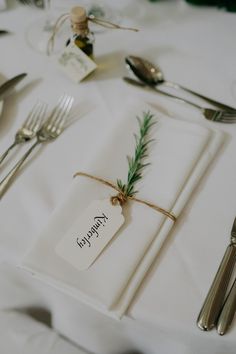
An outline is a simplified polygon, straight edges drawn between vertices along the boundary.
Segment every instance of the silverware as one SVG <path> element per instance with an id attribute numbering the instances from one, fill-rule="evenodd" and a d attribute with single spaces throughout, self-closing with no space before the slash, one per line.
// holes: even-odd
<path id="1" fill-rule="evenodd" d="M 145 83 L 138 81 L 128 77 L 123 77 L 123 80 L 128 83 L 132 85 L 138 86 L 144 88 L 149 88 L 154 91 L 160 94 L 174 99 L 179 102 L 188 104 L 200 110 L 206 119 L 211 121 L 223 123 L 236 123 L 236 110 L 234 111 L 224 111 L 207 108 L 202 107 L 190 101 L 171 94 L 160 90 L 157 88 L 153 86 L 146 85 Z"/>
<path id="2" fill-rule="evenodd" d="M 48 142 L 52 141 L 58 137 L 62 133 L 64 125 L 69 115 L 69 113 L 73 104 L 73 98 L 67 95 L 63 95 L 60 99 L 58 103 L 48 118 L 43 125 L 39 130 L 36 135 L 36 141 L 16 164 L 0 183 L 0 198 L 3 196 L 10 184 L 13 179 L 22 165 L 32 152 L 39 144 Z"/>
<path id="3" fill-rule="evenodd" d="M 160 68 L 147 60 L 139 57 L 133 56 L 126 56 L 125 60 L 128 66 L 137 77 L 143 82 L 150 86 L 155 86 L 159 85 L 169 87 L 176 89 L 185 91 L 200 98 L 205 100 L 214 105 L 219 107 L 220 109 L 232 111 L 230 110 L 236 110 L 236 109 L 217 101 L 198 93 L 194 92 L 194 91 L 183 86 L 169 81 L 166 81 L 162 72 Z"/>
<path id="4" fill-rule="evenodd" d="M 32 5 L 40 8 L 44 8 L 45 4 L 44 6 L 44 0 L 19 0 L 19 2 L 20 2 L 24 5 Z"/>
<path id="5" fill-rule="evenodd" d="M 0 87 L 0 101 L 4 99 L 18 83 L 27 75 L 26 73 L 22 73 L 3 83 Z"/>
<path id="6" fill-rule="evenodd" d="M 37 102 L 32 109 L 22 126 L 17 132 L 13 143 L 0 157 L 0 165 L 5 159 L 11 150 L 19 144 L 25 143 L 25 142 L 29 141 L 35 137 L 37 132 L 42 124 L 43 119 L 45 115 L 47 106 L 46 104 L 41 102 Z"/>
<path id="7" fill-rule="evenodd" d="M 216 326 L 218 317 L 224 301 L 230 279 L 233 270 L 235 265 L 236 257 L 236 217 L 232 227 L 231 234 L 230 243 L 226 250 L 218 270 L 203 305 L 197 320 L 197 324 L 200 329 L 206 331 L 211 329 Z"/>
<path id="8" fill-rule="evenodd" d="M 233 284 L 227 297 L 222 310 L 218 319 L 217 326 L 217 328 L 218 334 L 223 335 L 227 332 L 231 325 L 236 311 L 236 279 L 235 279 Z"/>
<path id="9" fill-rule="evenodd" d="M 0 36 L 10 34 L 10 32 L 6 30 L 0 30 Z"/>

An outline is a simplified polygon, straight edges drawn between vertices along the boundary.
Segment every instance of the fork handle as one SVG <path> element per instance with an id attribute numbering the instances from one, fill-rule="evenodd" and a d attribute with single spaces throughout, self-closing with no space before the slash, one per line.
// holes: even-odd
<path id="1" fill-rule="evenodd" d="M 227 297 L 220 315 L 217 324 L 217 328 L 218 334 L 223 335 L 226 333 L 230 326 L 233 320 L 235 314 L 236 308 L 236 279 L 235 279 L 233 284 Z"/>
<path id="2" fill-rule="evenodd" d="M 230 244 L 227 248 L 224 255 L 215 277 L 206 298 L 198 317 L 197 323 L 199 328 L 206 331 L 212 329 L 216 325 L 219 314 L 222 307 L 227 289 L 233 269 L 235 264 L 236 256 L 236 244 Z"/>
<path id="3" fill-rule="evenodd" d="M 165 81 L 161 84 L 163 85 L 171 88 L 178 89 L 185 91 L 202 99 L 220 108 L 221 109 L 228 111 L 236 111 L 236 108 L 229 106 L 213 99 L 205 96 L 194 91 L 179 84 L 174 83 L 169 81 Z"/>
<path id="4" fill-rule="evenodd" d="M 179 102 L 188 104 L 202 111 L 203 111 L 203 108 L 197 104 L 190 101 L 186 99 L 181 98 L 170 93 L 160 90 L 157 86 L 151 85 L 147 85 L 147 84 L 137 80 L 127 77 L 123 77 L 124 81 L 128 83 L 136 86 L 145 88 L 146 87 L 164 96 L 166 96 L 174 99 Z"/>
<path id="5" fill-rule="evenodd" d="M 5 159 L 9 153 L 18 143 L 16 141 L 3 153 L 0 157 L 0 166 L 2 163 Z"/>
<path id="6" fill-rule="evenodd" d="M 2 198 L 2 197 L 8 188 L 11 182 L 15 176 L 22 165 L 31 153 L 40 142 L 41 141 L 36 141 L 27 151 L 23 156 L 15 165 L 5 177 L 4 177 L 0 183 L 0 198 Z"/>

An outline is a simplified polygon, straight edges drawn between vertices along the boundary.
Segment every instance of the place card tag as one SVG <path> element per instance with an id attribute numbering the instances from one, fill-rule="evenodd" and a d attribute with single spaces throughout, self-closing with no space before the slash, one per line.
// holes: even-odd
<path id="1" fill-rule="evenodd" d="M 103 200 L 94 200 L 83 213 L 78 218 L 71 227 L 66 234 L 57 245 L 55 250 L 58 255 L 67 261 L 79 270 L 84 270 L 89 268 L 124 223 L 124 217 L 122 213 L 122 209 L 120 205 L 112 205 L 110 199 Z"/>
<path id="2" fill-rule="evenodd" d="M 72 42 L 65 48 L 65 49 L 58 59 L 58 62 L 61 68 L 73 81 L 77 82 L 77 83 L 81 81 L 92 72 L 97 68 L 97 66 L 95 62 L 91 59 L 80 49 Z"/>

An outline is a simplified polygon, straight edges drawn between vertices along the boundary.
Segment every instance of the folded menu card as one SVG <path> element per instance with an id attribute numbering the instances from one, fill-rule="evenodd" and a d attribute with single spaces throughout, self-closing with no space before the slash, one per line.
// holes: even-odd
<path id="1" fill-rule="evenodd" d="M 37 277 L 62 291 L 99 310 L 115 317 L 121 317 L 125 312 L 150 267 L 158 255 L 162 245 L 174 224 L 173 220 L 159 212 L 149 207 L 130 200 L 123 206 L 124 223 L 109 243 L 92 264 L 86 269 L 78 270 L 68 257 L 63 258 L 58 252 L 58 248 L 70 229 L 93 201 L 107 199 L 116 194 L 113 189 L 97 181 L 82 177 L 75 177 L 66 199 L 57 208 L 34 246 L 23 260 L 22 266 Z M 196 124 L 175 119 L 165 116 L 153 108 L 143 104 L 138 103 L 127 108 L 124 116 L 115 124 L 113 132 L 101 151 L 97 151 L 97 156 L 88 170 L 82 171 L 116 183 L 117 178 L 125 181 L 127 177 L 128 166 L 126 156 L 133 155 L 135 143 L 133 135 L 138 129 L 136 116 L 142 117 L 142 112 L 149 110 L 155 117 L 157 122 L 152 130 L 152 137 L 154 141 L 150 144 L 147 162 L 151 163 L 143 170 L 143 178 L 137 184 L 137 197 L 159 206 L 172 213 L 178 218 L 196 186 L 223 142 L 223 134 L 216 130 L 206 128 Z M 96 149 L 96 142 L 92 142 L 91 149 Z M 80 166 L 75 166 L 75 172 L 80 171 Z"/>

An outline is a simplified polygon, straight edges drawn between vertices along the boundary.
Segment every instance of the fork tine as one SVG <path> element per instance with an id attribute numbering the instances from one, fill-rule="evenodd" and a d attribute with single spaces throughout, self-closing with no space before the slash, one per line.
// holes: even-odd
<path id="1" fill-rule="evenodd" d="M 44 103 L 39 101 L 38 104 L 38 108 L 35 112 L 30 121 L 27 127 L 29 129 L 33 131 L 35 131 L 35 126 L 39 126 L 39 124 L 41 124 L 43 117 L 45 114 L 47 105 Z"/>
<path id="2" fill-rule="evenodd" d="M 47 125 L 47 130 L 51 130 L 54 131 L 57 129 L 58 129 L 63 126 L 63 125 L 72 106 L 73 100 L 72 96 L 64 95 L 62 101 L 61 99 L 59 110 L 57 110 L 56 114 L 54 114 L 52 118 Z"/>
<path id="3" fill-rule="evenodd" d="M 42 103 L 40 111 L 39 111 L 37 116 L 36 116 L 31 128 L 34 133 L 35 131 L 35 134 L 42 125 L 44 118 L 46 114 L 47 106 L 45 103 Z"/>
<path id="4" fill-rule="evenodd" d="M 223 114 L 223 116 L 228 117 L 236 117 L 236 111 L 224 111 Z"/>
<path id="5" fill-rule="evenodd" d="M 55 121 L 63 108 L 64 105 L 66 101 L 67 95 L 64 95 L 59 98 L 58 102 L 52 111 L 52 112 L 46 122 L 46 123 L 49 129 L 53 123 L 54 124 Z"/>
<path id="6" fill-rule="evenodd" d="M 66 120 L 71 109 L 73 104 L 74 98 L 70 96 L 68 96 L 63 110 L 54 123 L 59 129 L 62 128 Z"/>
<path id="7" fill-rule="evenodd" d="M 226 116 L 225 118 L 224 114 L 221 119 L 220 118 L 219 122 L 226 123 L 232 123 L 230 124 L 235 123 L 236 123 L 236 117 L 235 116 L 233 117 L 228 117 Z"/>
<path id="8" fill-rule="evenodd" d="M 22 128 L 29 128 L 31 124 L 32 121 L 36 115 L 37 115 L 40 108 L 40 103 L 41 105 L 40 101 L 37 101 L 31 110 L 27 117 L 22 126 Z"/>

